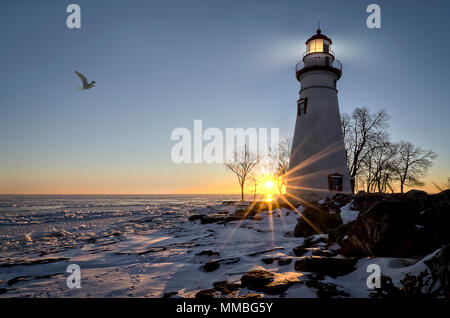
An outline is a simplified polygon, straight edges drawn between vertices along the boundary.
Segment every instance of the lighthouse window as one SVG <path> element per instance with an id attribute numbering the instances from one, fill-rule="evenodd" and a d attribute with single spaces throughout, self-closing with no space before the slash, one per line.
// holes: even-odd
<path id="1" fill-rule="evenodd" d="M 307 103 L 307 99 L 299 99 L 297 102 L 298 109 L 297 110 L 297 116 L 300 116 L 306 114 Z"/>
<path id="2" fill-rule="evenodd" d="M 328 179 L 329 189 L 331 191 L 342 191 L 342 175 L 335 173 L 336 174 L 332 174 L 328 175 Z"/>

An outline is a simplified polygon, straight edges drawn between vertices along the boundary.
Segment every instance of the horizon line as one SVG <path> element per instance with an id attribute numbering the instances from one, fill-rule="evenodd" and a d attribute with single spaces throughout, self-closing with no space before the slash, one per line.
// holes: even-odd
<path id="1" fill-rule="evenodd" d="M 0 193 L 0 196 L 5 195 L 240 195 L 240 193 Z M 245 195 L 254 195 L 249 193 Z"/>

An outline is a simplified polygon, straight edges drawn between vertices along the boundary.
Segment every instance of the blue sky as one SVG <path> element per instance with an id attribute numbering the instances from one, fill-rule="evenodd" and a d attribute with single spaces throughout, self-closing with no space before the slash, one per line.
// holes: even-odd
<path id="1" fill-rule="evenodd" d="M 279 127 L 282 136 L 293 135 L 299 86 L 294 75 L 294 66 L 303 53 L 305 40 L 315 32 L 319 19 L 323 33 L 332 38 L 336 57 L 343 63 L 343 75 L 338 84 L 341 111 L 351 112 L 355 107 L 366 106 L 373 110 L 386 109 L 391 117 L 389 130 L 393 141 L 404 139 L 437 152 L 439 156 L 429 174 L 429 180 L 445 181 L 450 174 L 449 80 L 450 58 L 449 21 L 450 1 L 376 1 L 381 7 L 382 29 L 366 28 L 366 7 L 371 1 L 90 1 L 2 1 L 0 5 L 0 34 L 3 44 L 0 51 L 1 87 L 0 104 L 0 193 L 139 193 L 222 192 L 239 191 L 234 178 L 223 166 L 202 164 L 174 165 L 169 153 L 174 144 L 169 137 L 175 127 L 193 128 L 193 119 L 203 119 L 203 127 Z M 82 11 L 82 29 L 75 30 L 66 28 L 66 5 L 78 3 Z M 93 90 L 78 91 L 79 81 L 73 70 L 77 70 L 98 83 Z"/>

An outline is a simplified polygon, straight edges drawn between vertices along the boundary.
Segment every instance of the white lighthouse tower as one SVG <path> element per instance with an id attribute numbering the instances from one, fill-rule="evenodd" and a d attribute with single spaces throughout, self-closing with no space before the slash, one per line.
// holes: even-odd
<path id="1" fill-rule="evenodd" d="M 331 196 L 336 193 L 351 193 L 351 187 L 341 125 L 336 84 L 342 74 L 342 65 L 335 57 L 331 47 L 332 41 L 318 29 L 316 34 L 306 41 L 306 50 L 301 61 L 296 66 L 296 77 L 301 86 L 297 103 L 297 115 L 288 176 L 287 189 L 290 200 L 304 201 L 314 201 L 326 196 Z"/>

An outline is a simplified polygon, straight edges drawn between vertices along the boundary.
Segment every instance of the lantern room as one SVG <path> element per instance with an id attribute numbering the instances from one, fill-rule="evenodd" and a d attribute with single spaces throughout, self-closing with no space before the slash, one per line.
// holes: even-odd
<path id="1" fill-rule="evenodd" d="M 332 54 L 330 48 L 332 43 L 331 39 L 326 36 L 322 34 L 320 29 L 318 29 L 316 34 L 314 35 L 306 41 L 307 50 L 305 54 L 320 53 L 327 53 Z"/>
<path id="2" fill-rule="evenodd" d="M 332 40 L 328 37 L 321 33 L 321 29 L 317 29 L 316 33 L 306 41 L 306 50 L 301 61 L 296 64 L 296 77 L 300 82 L 300 76 L 305 73 L 315 70 L 323 70 L 330 71 L 336 74 L 338 80 L 341 76 L 342 72 L 342 65 L 335 57 L 334 53 L 331 49 Z"/>

